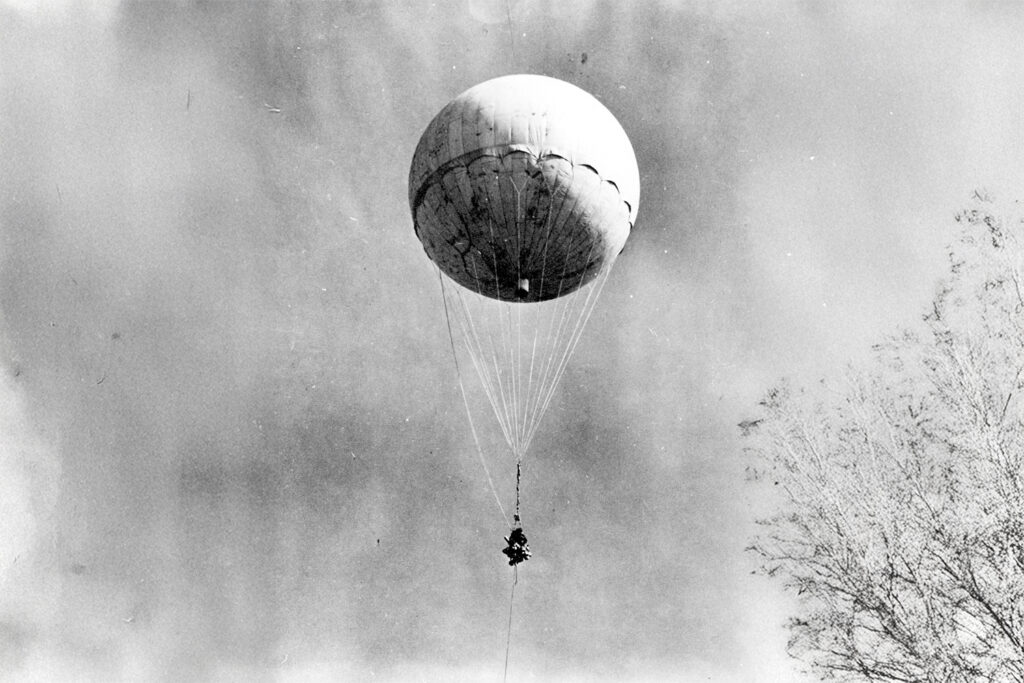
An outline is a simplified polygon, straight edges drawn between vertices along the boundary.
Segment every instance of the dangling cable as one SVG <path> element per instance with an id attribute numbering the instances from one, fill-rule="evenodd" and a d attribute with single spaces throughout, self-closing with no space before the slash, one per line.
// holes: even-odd
<path id="1" fill-rule="evenodd" d="M 507 676 L 511 638 L 511 630 L 515 588 L 517 584 L 518 572 L 517 566 L 513 566 L 513 579 L 511 591 L 507 631 L 506 649 L 503 681 L 507 682 Z"/>
<path id="2" fill-rule="evenodd" d="M 451 348 L 456 368 L 460 391 L 467 414 L 478 456 L 485 473 L 489 486 L 503 518 L 511 528 L 508 518 L 495 487 L 484 457 L 482 451 L 476 431 L 462 379 L 452 332 L 448 309 L 447 298 L 445 294 L 441 271 L 438 269 L 439 284 L 440 284 Z"/>

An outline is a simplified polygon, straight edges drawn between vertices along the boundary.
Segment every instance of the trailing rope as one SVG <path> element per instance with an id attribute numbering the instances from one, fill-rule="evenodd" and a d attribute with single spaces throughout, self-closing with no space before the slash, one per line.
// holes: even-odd
<path id="1" fill-rule="evenodd" d="M 510 598 L 506 645 L 504 672 L 503 681 L 507 682 L 507 677 L 509 657 L 510 650 L 511 636 L 512 619 L 514 600 L 515 588 L 517 584 L 518 574 L 518 566 L 513 566 L 513 579 Z"/>

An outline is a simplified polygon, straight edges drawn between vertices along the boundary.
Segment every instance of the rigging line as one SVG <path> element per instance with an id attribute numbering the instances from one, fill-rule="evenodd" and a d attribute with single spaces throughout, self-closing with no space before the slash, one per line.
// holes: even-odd
<path id="1" fill-rule="evenodd" d="M 579 311 L 573 331 L 567 339 L 563 353 L 548 389 L 539 413 L 541 416 L 546 411 L 552 399 L 556 389 L 568 366 L 568 362 L 582 337 L 582 333 L 595 307 L 602 288 L 610 271 L 607 270 L 599 276 L 601 282 L 595 283 L 589 288 L 587 296 L 582 306 L 577 309 Z M 579 290 L 572 295 L 574 300 L 581 295 Z M 533 438 L 534 434 L 530 434 L 529 441 Z"/>
<path id="2" fill-rule="evenodd" d="M 536 397 L 534 403 L 534 409 L 540 406 L 540 398 L 545 393 L 550 371 L 558 344 L 562 334 L 563 324 L 570 301 L 568 298 L 562 300 L 561 293 L 568 264 L 568 254 L 563 265 L 562 273 L 559 279 L 555 298 L 553 300 L 553 311 L 548 320 L 548 328 L 544 344 L 548 351 L 541 373 Z M 560 321 L 556 330 L 555 325 L 556 317 Z"/>
<path id="3" fill-rule="evenodd" d="M 584 266 L 580 272 L 579 280 L 576 284 L 576 288 L 571 294 L 572 303 L 575 304 L 576 300 L 580 296 L 580 292 L 583 287 L 587 272 L 593 260 L 594 249 L 596 242 L 591 240 L 586 261 Z M 569 258 L 567 254 L 560 282 L 560 293 L 562 284 L 566 281 L 565 272 L 568 266 Z M 582 308 L 585 308 L 590 295 L 593 291 L 593 288 L 588 288 L 588 297 Z M 562 322 L 567 322 L 571 316 L 564 316 Z M 569 305 L 567 305 L 564 313 L 568 312 Z M 582 313 L 582 310 L 574 306 L 574 308 Z M 560 328 L 559 334 L 562 333 Z"/>
<path id="4" fill-rule="evenodd" d="M 534 413 L 530 421 L 535 423 L 540 416 L 538 412 L 544 395 L 548 390 L 551 379 L 551 371 L 554 367 L 554 360 L 564 337 L 566 322 L 569 317 L 568 312 L 575 300 L 573 296 L 562 296 L 561 292 L 562 288 L 560 280 L 556 299 L 553 302 L 548 319 L 548 327 L 543 346 L 547 352 L 544 360 L 537 391 L 531 408 Z"/>
<path id="5" fill-rule="evenodd" d="M 506 413 L 505 418 L 509 425 L 509 431 L 511 436 L 510 447 L 515 450 L 515 417 L 514 403 L 515 399 L 514 386 L 514 378 L 510 375 L 514 367 L 512 361 L 514 357 L 510 337 L 510 324 L 505 323 L 505 315 L 509 304 L 499 301 L 493 304 L 496 309 L 491 320 L 501 338 L 502 353 L 500 365 L 498 355 L 494 357 L 495 371 L 505 378 L 504 385 L 507 391 Z"/>
<path id="6" fill-rule="evenodd" d="M 575 307 L 578 312 L 575 326 L 568 338 L 556 371 L 546 391 L 546 395 L 540 409 L 537 414 L 538 418 L 532 433 L 528 435 L 527 444 L 531 441 L 543 415 L 549 405 L 554 392 L 564 373 L 570 358 L 594 309 L 601 290 L 610 272 L 610 264 L 606 264 L 604 271 L 598 277 L 599 282 L 591 285 L 588 289 L 587 297 L 581 307 Z M 588 252 L 587 265 L 581 272 L 579 286 L 583 283 L 588 268 L 593 259 L 594 243 L 592 242 Z M 580 286 L 570 296 L 574 304 L 581 294 Z"/>
<path id="7" fill-rule="evenodd" d="M 509 442 L 510 436 L 508 426 L 502 418 L 496 399 L 488 388 L 486 379 L 482 379 L 483 387 L 489 403 L 495 416 L 496 421 L 505 440 Z M 486 369 L 476 358 L 473 358 L 473 363 L 478 375 L 482 378 L 485 377 Z"/>
<path id="8" fill-rule="evenodd" d="M 529 355 L 529 369 L 523 417 L 524 435 L 528 429 L 531 417 L 530 411 L 533 400 L 534 370 L 539 332 L 542 321 L 541 311 L 545 305 L 542 301 L 535 304 L 538 308 L 534 312 L 532 325 L 533 329 L 533 335 L 532 346 Z"/>
<path id="9" fill-rule="evenodd" d="M 452 353 L 456 368 L 460 391 L 466 410 L 478 456 L 485 473 L 489 486 L 504 520 L 511 527 L 506 513 L 498 495 L 484 457 L 476 431 L 462 379 L 453 337 L 448 309 L 447 299 L 444 295 L 444 285 L 440 269 L 438 270 L 439 283 L 441 287 L 447 326 Z"/>
<path id="10" fill-rule="evenodd" d="M 513 427 L 513 433 L 516 439 L 513 445 L 513 450 L 518 453 L 518 401 L 517 382 L 516 353 L 514 342 L 514 326 L 512 320 L 512 307 L 518 305 L 513 303 L 501 302 L 499 315 L 503 333 L 507 339 L 508 359 L 507 369 L 510 375 L 509 381 L 510 391 L 511 420 Z"/>
<path id="11" fill-rule="evenodd" d="M 507 682 L 507 676 L 511 638 L 512 614 L 514 601 L 515 589 L 518 578 L 518 565 L 513 565 L 513 578 L 510 596 L 510 601 L 508 621 L 505 660 L 503 681 Z"/>
<path id="12" fill-rule="evenodd" d="M 531 426 L 531 410 L 534 399 L 533 388 L 534 369 L 537 351 L 538 338 L 543 321 L 542 311 L 548 310 L 547 302 L 539 301 L 535 317 L 533 346 L 530 355 L 530 363 L 526 405 L 524 412 L 524 426 L 528 434 Z M 539 296 L 543 296 L 547 260 L 552 222 L 552 209 L 554 189 L 549 187 L 546 177 L 541 175 L 542 181 L 547 189 L 548 205 L 545 220 L 545 232 L 543 244 L 542 262 L 539 287 Z"/>
<path id="13" fill-rule="evenodd" d="M 519 406 L 520 398 L 519 394 L 522 390 L 520 373 L 522 365 L 522 357 L 521 320 L 522 308 L 521 304 L 516 304 L 516 338 L 517 336 L 515 371 L 517 391 L 515 406 L 516 420 L 517 443 L 521 443 L 524 430 L 520 426 L 520 415 Z M 517 238 L 517 288 L 522 277 L 522 213 L 520 209 L 521 193 L 513 178 L 509 178 L 516 196 L 515 215 Z"/>
<path id="14" fill-rule="evenodd" d="M 530 398 L 527 437 L 541 416 L 539 411 L 550 380 L 553 361 L 556 351 L 561 343 L 561 335 L 557 332 L 553 334 L 555 317 L 563 314 L 562 310 L 567 302 L 558 301 L 548 312 L 548 320 L 549 332 L 541 346 L 541 355 L 547 358 L 538 365 L 543 365 L 543 370 L 538 373 L 538 379 Z"/>
<path id="15" fill-rule="evenodd" d="M 521 374 L 522 370 L 522 306 L 520 305 L 516 308 L 517 314 L 517 365 L 517 376 Z M 519 427 L 519 437 L 520 443 L 525 433 L 525 422 Z M 522 378 L 520 377 L 519 385 L 522 392 Z M 522 414 L 523 420 L 525 421 L 525 406 Z M 518 407 L 517 408 L 517 424 L 521 424 L 519 422 Z M 528 392 L 526 395 L 528 399 Z"/>
<path id="16" fill-rule="evenodd" d="M 564 373 L 568 361 L 582 337 L 582 333 L 586 325 L 594 311 L 601 292 L 610 275 L 610 267 L 600 277 L 600 282 L 595 284 L 593 300 L 588 295 L 588 302 L 584 306 L 589 308 L 581 318 L 582 322 L 577 326 L 577 330 L 574 334 L 574 338 L 571 343 L 571 348 L 568 348 L 562 367 L 548 395 L 541 412 L 543 413 L 547 408 L 554 394 L 554 390 Z M 534 434 L 530 434 L 527 443 L 533 438 Z"/>
<path id="17" fill-rule="evenodd" d="M 512 399 L 511 388 L 507 386 L 509 381 L 502 382 L 503 374 L 498 363 L 498 354 L 497 349 L 494 345 L 493 334 L 493 330 L 491 338 L 493 351 L 491 358 L 498 384 L 503 409 L 504 419 L 509 426 L 509 432 L 511 436 L 512 424 L 512 416 L 511 403 Z M 502 303 L 493 304 L 499 307 L 496 313 L 496 321 L 497 333 L 501 338 L 503 352 L 508 350 L 507 336 L 505 330 L 502 318 Z M 510 438 L 509 445 L 514 448 L 514 443 Z"/>
<path id="18" fill-rule="evenodd" d="M 489 231 L 493 265 L 492 271 L 495 275 L 495 299 L 501 301 L 500 282 L 497 276 L 500 272 L 497 259 L 497 243 L 493 227 L 494 222 L 489 193 L 483 195 L 487 202 L 488 212 L 488 227 Z M 511 415 L 509 408 L 509 401 L 511 397 L 506 398 L 505 390 L 503 386 L 501 373 L 497 363 L 497 353 L 495 352 L 492 357 L 494 362 L 494 366 L 506 419 L 510 421 Z M 497 318 L 502 337 L 503 347 L 505 344 L 505 338 L 504 331 L 501 327 L 500 307 Z"/>
<path id="19" fill-rule="evenodd" d="M 464 340 L 486 395 L 491 405 L 504 437 L 511 444 L 509 426 L 504 418 L 504 411 L 498 404 L 494 382 L 487 368 L 487 356 L 479 336 L 471 309 L 467 301 L 467 297 L 457 290 L 456 294 L 461 305 L 462 315 L 457 317 L 462 325 Z M 495 352 L 492 339 L 491 352 L 493 358 Z M 474 265 L 474 276 L 479 278 Z M 470 341 L 476 344 L 475 349 Z"/>
<path id="20" fill-rule="evenodd" d="M 561 185 L 558 181 L 550 182 L 544 176 L 544 184 L 548 191 L 548 204 L 545 225 L 544 248 L 542 262 L 541 287 L 542 292 L 547 276 L 547 264 L 551 241 L 550 237 L 554 225 L 560 225 L 564 224 L 563 215 L 567 207 L 570 215 L 578 202 L 578 197 L 574 198 L 570 205 L 567 201 L 569 194 L 567 189 L 558 192 Z M 557 343 L 557 335 L 552 337 L 556 315 L 553 311 L 548 320 L 547 332 L 543 346 L 549 350 L 547 361 L 543 365 L 539 379 L 539 386 L 530 407 L 535 410 L 539 403 L 539 398 L 544 392 L 544 386 L 552 357 L 552 353 Z M 568 303 L 559 301 L 568 260 L 566 254 L 561 275 L 558 280 L 558 287 L 551 308 L 558 312 L 560 306 Z M 536 332 L 540 331 L 541 324 L 537 325 Z M 569 220 L 567 215 L 564 220 Z"/>
<path id="21" fill-rule="evenodd" d="M 463 339 L 471 360 L 479 378 L 480 378 L 482 387 L 494 413 L 499 426 L 506 441 L 510 439 L 508 428 L 502 418 L 501 411 L 497 404 L 490 378 L 487 373 L 485 364 L 482 359 L 477 357 L 478 352 L 473 349 L 469 338 L 470 334 L 466 330 L 465 325 L 463 322 Z"/>
<path id="22" fill-rule="evenodd" d="M 560 378 L 563 367 L 571 354 L 570 349 L 573 343 L 572 340 L 577 337 L 582 330 L 581 321 L 584 321 L 587 309 L 595 292 L 596 287 L 589 287 L 586 299 L 581 307 L 573 307 L 578 311 L 574 327 L 567 340 L 566 346 L 559 361 L 556 372 L 556 377 Z M 582 281 L 586 275 L 586 271 L 592 261 L 593 243 L 589 254 L 588 252 L 587 266 L 584 267 L 580 277 L 580 282 L 576 291 L 572 294 L 574 302 L 581 295 Z M 605 275 L 609 271 L 605 268 L 605 272 L 598 276 L 599 278 Z M 553 384 L 557 384 L 557 378 Z"/>
<path id="23" fill-rule="evenodd" d="M 540 398 L 546 391 L 549 374 L 555 356 L 555 352 L 559 344 L 567 317 L 570 302 L 568 298 L 564 301 L 560 301 L 556 307 L 557 317 L 554 313 L 550 319 L 548 343 L 549 353 L 542 374 L 541 388 L 538 393 L 538 400 L 536 406 L 540 405 Z M 554 299 L 558 300 L 562 299 L 562 290 L 565 284 L 570 257 L 568 250 L 563 256 L 563 266 L 558 281 L 558 285 Z M 571 216 L 579 202 L 578 196 L 569 208 L 569 216 Z M 565 196 L 559 207 L 558 217 L 560 218 L 565 208 Z M 559 318 L 558 328 L 552 334 L 555 317 Z"/>
<path id="24" fill-rule="evenodd" d="M 516 487 L 515 508 L 513 520 L 517 523 L 521 521 L 520 512 L 520 494 L 521 472 L 522 467 L 521 458 L 517 459 L 516 472 Z"/>
<path id="25" fill-rule="evenodd" d="M 486 336 L 490 344 L 490 354 L 485 354 L 481 359 L 482 365 L 486 366 L 488 375 L 497 386 L 497 396 L 495 402 L 495 414 L 502 426 L 505 437 L 511 447 L 513 447 L 511 412 L 509 406 L 509 396 L 506 390 L 507 382 L 503 382 L 503 374 L 498 363 L 499 356 L 494 337 L 502 334 L 499 318 L 496 324 L 494 320 L 481 320 L 482 323 L 490 322 L 492 328 L 496 326 L 500 329 L 486 329 Z M 481 302 L 479 306 L 486 306 L 489 302 Z M 480 316 L 487 318 L 487 314 L 485 310 Z"/>
<path id="26" fill-rule="evenodd" d="M 446 318 L 453 355 L 455 362 L 460 391 L 466 411 L 478 457 L 485 474 L 488 484 L 506 524 L 510 526 L 507 514 L 501 502 L 485 459 L 483 453 L 470 408 L 464 384 L 461 375 L 461 371 L 455 350 L 448 311 L 447 298 L 445 298 Z"/>
<path id="27" fill-rule="evenodd" d="M 493 330 L 485 330 L 487 339 L 490 343 L 490 354 L 486 354 L 472 312 L 472 308 L 467 302 L 467 298 L 460 293 L 460 301 L 465 319 L 468 320 L 473 339 L 476 344 L 476 350 L 474 354 L 474 363 L 478 373 L 485 385 L 485 389 L 505 438 L 511 448 L 511 425 L 509 425 L 504 406 L 499 407 L 496 394 L 495 381 L 499 382 L 497 392 L 504 400 L 504 394 L 501 390 L 499 369 L 495 363 L 495 375 L 492 377 L 489 371 L 487 358 L 496 358 L 497 351 L 493 339 Z M 476 299 L 481 325 L 489 321 L 485 311 L 489 300 L 479 294 Z M 473 273 L 477 281 L 477 291 L 480 291 L 480 280 L 478 272 L 474 261 Z"/>
<path id="28" fill-rule="evenodd" d="M 546 342 L 548 352 L 541 374 L 541 378 L 534 403 L 534 429 L 542 414 L 540 408 L 543 403 L 543 396 L 547 394 L 550 387 L 551 371 L 554 366 L 554 360 L 562 339 L 566 322 L 569 318 L 568 311 L 570 304 L 575 303 L 575 296 L 563 297 L 561 295 L 565 280 L 565 273 L 568 268 L 569 255 L 566 254 L 561 275 L 558 281 L 558 288 L 556 292 L 554 311 L 549 320 L 549 327 Z M 555 326 L 555 320 L 556 316 L 559 322 L 556 330 Z"/>
<path id="29" fill-rule="evenodd" d="M 514 437 L 513 451 L 517 451 L 518 441 L 518 396 L 516 364 L 516 351 L 514 340 L 511 304 L 501 301 L 498 318 L 506 345 L 508 356 L 506 365 L 510 399 L 510 420 Z M 501 216 L 503 223 L 503 244 L 506 256 L 509 256 L 510 230 L 515 227 L 517 234 L 516 240 L 515 273 L 517 280 L 513 288 L 513 294 L 518 284 L 518 279 L 520 275 L 518 227 L 518 208 L 513 212 L 504 199 L 505 195 L 502 190 L 502 180 L 512 180 L 503 174 L 495 174 L 494 179 L 494 191 L 498 197 L 502 210 Z M 517 189 L 512 181 L 513 190 Z M 502 159 L 501 163 L 504 164 L 506 160 Z"/>
<path id="30" fill-rule="evenodd" d="M 448 300 L 445 296 L 446 319 L 449 331 L 449 335 L 456 367 L 460 388 L 460 394 L 462 395 L 478 456 L 488 481 L 489 486 L 493 494 L 504 519 L 508 524 L 508 518 L 498 495 L 484 457 L 470 409 L 466 392 L 461 376 L 461 369 L 455 352 L 450 320 L 448 313 Z M 445 288 L 442 278 L 442 289 L 444 293 Z"/>
<path id="31" fill-rule="evenodd" d="M 524 437 L 529 432 L 531 425 L 530 420 L 532 417 L 529 410 L 532 402 L 534 357 L 536 357 L 539 326 L 539 311 L 534 326 L 534 335 L 532 347 L 530 354 L 530 369 L 529 382 L 527 392 L 527 400 L 524 412 Z M 526 447 L 529 447 L 527 442 Z"/>
<path id="32" fill-rule="evenodd" d="M 514 335 L 512 317 L 512 308 L 515 304 L 503 301 L 499 303 L 498 320 L 503 338 L 503 344 L 507 352 L 507 361 L 505 367 L 509 392 L 509 418 L 514 438 L 513 445 L 513 450 L 518 451 L 517 428 L 517 421 L 518 411 L 517 407 L 518 395 L 516 387 L 516 358 L 514 344 Z"/>
<path id="33" fill-rule="evenodd" d="M 538 418 L 538 409 L 541 403 L 541 399 L 545 393 L 550 374 L 550 369 L 555 352 L 559 344 L 560 335 L 555 329 L 555 319 L 562 314 L 562 309 L 569 304 L 569 300 L 559 300 L 550 302 L 546 310 L 547 320 L 538 321 L 537 332 L 542 326 L 546 326 L 547 330 L 541 346 L 541 354 L 546 357 L 538 364 L 538 373 L 536 385 L 531 394 L 528 406 L 529 418 L 528 423 L 531 429 Z"/>
<path id="34" fill-rule="evenodd" d="M 460 324 L 463 334 L 463 339 L 475 369 L 504 434 L 507 429 L 501 418 L 501 410 L 497 405 L 493 381 L 486 369 L 485 356 L 484 350 L 477 331 L 473 316 L 467 301 L 467 297 L 459 290 L 455 290 L 455 296 L 460 305 L 455 307 L 455 302 L 452 302 L 452 307 Z"/>
<path id="35" fill-rule="evenodd" d="M 520 426 L 519 417 L 520 391 L 521 339 L 520 335 L 521 327 L 521 308 L 518 302 L 504 305 L 506 311 L 509 337 L 512 400 L 514 431 L 516 438 L 514 449 L 518 454 L 520 442 Z M 512 175 L 496 177 L 495 182 L 498 191 L 501 195 L 501 179 L 504 177 L 512 187 L 515 198 L 515 206 L 512 216 L 505 216 L 507 230 L 509 217 L 514 222 L 516 233 L 516 279 L 515 288 L 518 289 L 522 274 L 522 230 L 520 206 L 521 193 Z M 511 306 L 516 306 L 516 324 L 514 329 L 516 342 L 513 345 L 513 336 L 512 311 Z"/>
<path id="36" fill-rule="evenodd" d="M 515 447 L 512 435 L 511 413 L 509 407 L 507 395 L 503 386 L 501 369 L 498 363 L 498 356 L 495 350 L 489 358 L 490 362 L 489 365 L 493 366 L 494 376 L 497 382 L 499 393 L 501 411 L 499 419 L 506 427 L 506 438 L 511 449 Z M 491 337 L 492 349 L 494 348 L 494 343 L 493 336 Z"/>

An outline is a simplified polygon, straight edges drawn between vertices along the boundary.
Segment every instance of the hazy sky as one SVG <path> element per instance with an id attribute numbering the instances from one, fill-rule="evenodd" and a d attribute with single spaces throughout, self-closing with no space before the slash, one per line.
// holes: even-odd
<path id="1" fill-rule="evenodd" d="M 505 532 L 475 454 L 452 365 L 436 276 L 413 234 L 406 193 L 408 166 L 419 135 L 436 111 L 466 87 L 503 73 L 534 72 L 566 79 L 593 93 L 615 113 L 634 143 L 643 179 L 639 218 L 528 458 L 523 501 L 534 558 L 519 572 L 509 679 L 531 681 L 795 681 L 781 626 L 789 603 L 777 584 L 750 573 L 755 560 L 744 552 L 762 493 L 744 482 L 738 424 L 778 377 L 809 381 L 835 371 L 897 325 L 913 322 L 935 287 L 954 214 L 979 186 L 1006 200 L 1020 199 L 1024 174 L 1024 12 L 1011 3 L 444 2 L 58 2 L 0 1 L 0 562 L 0 670 L 19 680 L 501 680 L 511 575 L 499 552 Z M 499 488 L 508 495 L 514 472 L 494 441 L 491 460 Z"/>

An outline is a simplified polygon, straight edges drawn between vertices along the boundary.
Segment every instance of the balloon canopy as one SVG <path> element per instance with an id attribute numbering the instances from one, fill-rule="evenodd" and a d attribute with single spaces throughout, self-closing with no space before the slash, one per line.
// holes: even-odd
<path id="1" fill-rule="evenodd" d="M 569 83 L 538 75 L 511 75 L 487 81 L 462 93 L 441 110 L 420 138 L 410 170 L 409 196 L 416 232 L 429 258 L 450 278 L 463 287 L 490 298 L 512 302 L 537 302 L 558 298 L 579 289 L 609 267 L 623 247 L 634 222 L 639 200 L 639 174 L 632 146 L 618 121 L 596 98 Z"/>

